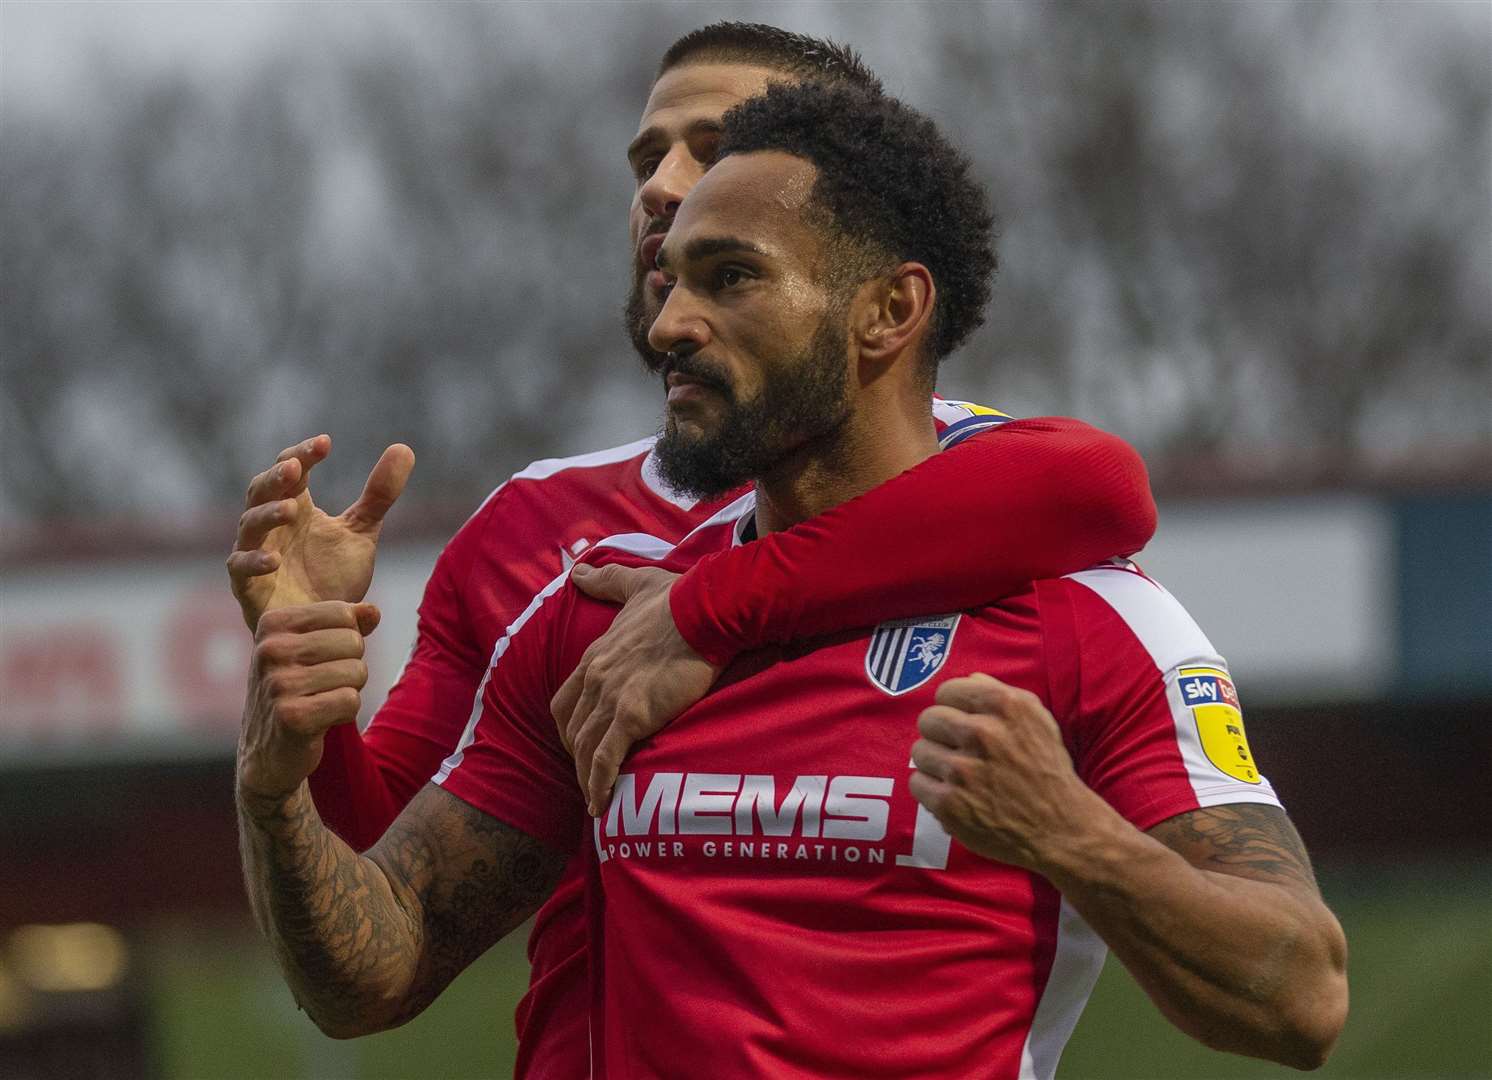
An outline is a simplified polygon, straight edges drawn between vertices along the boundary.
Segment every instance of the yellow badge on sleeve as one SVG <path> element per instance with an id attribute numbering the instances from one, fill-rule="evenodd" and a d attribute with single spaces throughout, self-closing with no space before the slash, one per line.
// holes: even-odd
<path id="1" fill-rule="evenodd" d="M 1247 744 L 1239 702 L 1235 689 L 1227 673 L 1217 668 L 1185 668 L 1180 671 L 1178 682 L 1182 702 L 1192 713 L 1202 748 L 1209 761 L 1223 773 L 1235 779 L 1252 784 L 1260 783 L 1261 779 Z"/>

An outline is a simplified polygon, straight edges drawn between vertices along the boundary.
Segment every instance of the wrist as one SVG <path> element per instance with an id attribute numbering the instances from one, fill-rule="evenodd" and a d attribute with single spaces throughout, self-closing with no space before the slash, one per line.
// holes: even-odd
<path id="1" fill-rule="evenodd" d="M 708 590 L 702 587 L 697 573 L 701 562 L 673 582 L 668 591 L 668 606 L 677 633 L 688 647 L 718 671 L 728 666 L 740 649 L 737 643 L 730 641 L 719 626 L 717 621 L 710 618 L 711 607 L 708 601 Z"/>
<path id="2" fill-rule="evenodd" d="M 301 798 L 309 798 L 307 783 L 303 781 L 293 789 L 280 792 L 260 790 L 245 782 L 241 773 L 235 786 L 235 797 L 241 816 L 262 827 L 268 827 L 291 818 Z"/>
<path id="3" fill-rule="evenodd" d="M 1086 785 L 1080 785 L 1066 804 L 1070 810 L 1062 829 L 1045 832 L 1035 853 L 1037 866 L 1032 867 L 1061 891 L 1099 887 L 1115 882 L 1137 861 L 1153 853 L 1149 849 L 1154 845 Z"/>

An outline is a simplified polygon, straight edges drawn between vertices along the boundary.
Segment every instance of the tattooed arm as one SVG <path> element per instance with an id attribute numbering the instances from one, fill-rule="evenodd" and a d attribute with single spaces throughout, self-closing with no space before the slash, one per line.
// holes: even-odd
<path id="1" fill-rule="evenodd" d="M 236 794 L 244 875 L 252 907 L 299 1002 L 327 1034 L 344 1038 L 396 1026 L 418 1013 L 471 961 L 535 910 L 556 884 L 567 856 L 480 812 L 437 786 L 426 785 L 368 854 L 360 856 L 322 824 L 305 782 L 321 755 L 326 730 L 355 720 L 366 669 L 362 663 L 363 638 L 379 621 L 372 605 L 328 601 L 265 612 L 259 620 L 238 750 Z"/>
<path id="2" fill-rule="evenodd" d="M 361 857 L 321 823 L 305 784 L 283 799 L 257 799 L 240 791 L 239 814 L 242 855 L 252 908 L 299 1003 L 328 1036 L 351 1037 L 398 1026 L 422 1011 L 460 971 L 537 909 L 558 880 L 567 857 L 475 809 L 435 785 L 426 785 L 373 849 Z"/>
<path id="3" fill-rule="evenodd" d="M 918 718 L 922 738 L 914 746 L 911 791 L 965 847 L 987 857 L 1027 868 L 1046 877 L 1117 955 L 1166 1016 L 1180 1029 L 1215 1049 L 1260 1057 L 1302 1069 L 1323 1064 L 1346 1018 L 1346 939 L 1322 901 L 1298 836 L 1282 810 L 1272 805 L 1242 803 L 1192 810 L 1142 833 L 1076 775 L 1053 718 L 1036 696 L 980 674 L 942 684 L 935 705 Z"/>
<path id="4" fill-rule="evenodd" d="M 1261 1057 L 1302 1069 L 1321 1066 L 1345 1021 L 1347 1003 L 1345 936 L 1320 897 L 1303 845 L 1284 811 L 1271 805 L 1242 803 L 1199 809 L 1167 820 L 1143 834 L 1111 818 L 1102 845 L 1052 878 L 1069 902 L 1101 936 L 1166 1016 L 1182 1030 L 1215 1049 Z"/>

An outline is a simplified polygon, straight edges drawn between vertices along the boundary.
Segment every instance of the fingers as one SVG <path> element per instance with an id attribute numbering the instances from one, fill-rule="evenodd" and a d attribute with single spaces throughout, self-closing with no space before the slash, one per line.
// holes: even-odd
<path id="1" fill-rule="evenodd" d="M 360 659 L 364 654 L 363 636 L 351 628 L 315 630 L 303 633 L 287 633 L 265 636 L 256 645 L 254 653 L 255 670 L 265 673 L 307 667 L 348 659 Z"/>
<path id="2" fill-rule="evenodd" d="M 926 807 L 942 820 L 945 809 L 954 792 L 952 785 L 926 773 L 918 771 L 909 776 L 908 790 L 917 801 Z"/>
<path id="3" fill-rule="evenodd" d="M 955 781 L 958 771 L 954 763 L 961 753 L 941 743 L 936 742 L 923 738 L 914 743 L 912 750 L 912 763 L 916 770 L 935 779 L 945 782 Z"/>
<path id="4" fill-rule="evenodd" d="M 279 553 L 259 550 L 253 551 L 235 551 L 231 553 L 226 562 L 231 582 L 235 585 L 249 578 L 272 573 L 279 568 L 281 560 Z"/>
<path id="5" fill-rule="evenodd" d="M 566 679 L 551 700 L 551 712 L 556 722 L 562 743 L 567 751 L 574 755 L 574 741 L 576 709 L 584 688 L 584 673 L 587 667 L 592 646 L 588 648 L 578 665 Z"/>
<path id="6" fill-rule="evenodd" d="M 402 492 L 415 464 L 415 457 L 411 448 L 401 443 L 387 447 L 370 473 L 360 496 L 346 512 L 346 517 L 366 527 L 378 525 Z"/>
<path id="7" fill-rule="evenodd" d="M 360 690 L 365 686 L 368 678 L 368 671 L 365 661 L 360 658 L 343 657 L 318 663 L 305 664 L 278 670 L 267 676 L 271 692 L 278 697 L 297 697 L 312 696 L 344 687 Z"/>
<path id="8" fill-rule="evenodd" d="M 933 741 L 950 748 L 957 748 L 961 743 L 961 728 L 957 711 L 945 706 L 932 706 L 922 711 L 919 715 L 917 724 L 919 733 L 927 740 Z"/>
<path id="9" fill-rule="evenodd" d="M 272 530 L 295 521 L 299 508 L 295 499 L 280 499 L 251 506 L 241 515 L 234 551 L 250 552 L 258 549 Z"/>
<path id="10" fill-rule="evenodd" d="M 633 743 L 631 735 L 621 723 L 612 725 L 603 737 L 591 758 L 590 776 L 586 789 L 589 813 L 598 817 L 609 803 L 611 791 L 623 762 Z"/>
<path id="11" fill-rule="evenodd" d="M 277 700 L 274 707 L 274 717 L 280 727 L 298 736 L 313 737 L 336 725 L 355 721 L 361 705 L 359 690 L 351 686 L 342 686 L 318 693 L 300 696 L 286 696 Z"/>
<path id="12" fill-rule="evenodd" d="M 370 603 L 362 602 L 352 605 L 354 615 L 359 633 L 365 637 L 371 634 L 377 627 L 381 621 L 381 611 L 377 606 Z"/>
<path id="13" fill-rule="evenodd" d="M 298 461 L 303 477 L 314 465 L 322 460 L 329 454 L 331 447 L 331 437 L 324 433 L 305 440 L 281 451 L 276 460 L 277 462 Z"/>
<path id="14" fill-rule="evenodd" d="M 277 633 L 302 634 L 315 630 L 344 628 L 356 630 L 360 636 L 371 633 L 378 623 L 380 614 L 376 606 L 369 603 L 350 603 L 343 601 L 324 601 L 316 603 L 286 607 L 265 612 L 259 622 L 259 637 Z"/>
<path id="15" fill-rule="evenodd" d="M 582 691 L 569 725 L 569 745 L 575 761 L 577 780 L 583 792 L 589 789 L 593 755 L 606 731 L 612 709 L 603 709 L 598 687 L 599 680 L 591 679 Z"/>
<path id="16" fill-rule="evenodd" d="M 614 564 L 598 567 L 579 562 L 571 571 L 571 579 L 580 590 L 592 598 L 617 603 L 625 603 L 647 580 L 640 568 L 633 568 Z"/>
<path id="17" fill-rule="evenodd" d="M 946 680 L 938 687 L 935 696 L 937 704 L 972 712 L 999 714 L 1018 704 L 1028 693 L 983 673 L 975 673 L 968 676 Z"/>
<path id="18" fill-rule="evenodd" d="M 249 486 L 245 505 L 250 507 L 269 501 L 298 495 L 304 489 L 310 469 L 326 457 L 330 450 L 330 436 L 322 434 L 282 450 L 276 459 L 277 464 L 255 476 Z"/>

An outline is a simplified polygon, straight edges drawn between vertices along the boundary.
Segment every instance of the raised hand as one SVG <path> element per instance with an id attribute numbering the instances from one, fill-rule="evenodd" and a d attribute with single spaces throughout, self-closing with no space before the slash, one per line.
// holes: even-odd
<path id="1" fill-rule="evenodd" d="M 634 743 L 655 733 L 707 693 L 721 671 L 693 651 L 676 629 L 668 602 L 669 589 L 679 575 L 655 567 L 591 566 L 581 563 L 572 572 L 573 583 L 589 596 L 625 605 L 607 632 L 588 647 L 576 668 L 552 699 L 551 706 L 563 742 L 575 758 L 577 777 L 593 817 L 604 811 L 622 761 Z"/>
<path id="2" fill-rule="evenodd" d="M 379 623 L 379 610 L 369 603 L 325 602 L 270 610 L 259 620 L 238 752 L 238 783 L 241 799 L 274 801 L 294 792 L 319 763 L 325 732 L 334 725 L 355 721 L 368 671 L 363 659 L 365 638 Z"/>
<path id="3" fill-rule="evenodd" d="M 248 488 L 245 513 L 240 518 L 236 543 L 226 562 L 231 584 L 249 630 L 254 630 L 267 610 L 325 600 L 361 601 L 371 583 L 377 540 L 386 514 L 403 489 L 414 464 L 414 452 L 404 444 L 389 445 L 374 466 L 358 499 L 338 516 L 329 515 L 314 504 L 308 488 L 309 471 L 330 453 L 332 439 L 324 433 L 281 451 L 274 466 L 254 477 Z"/>

